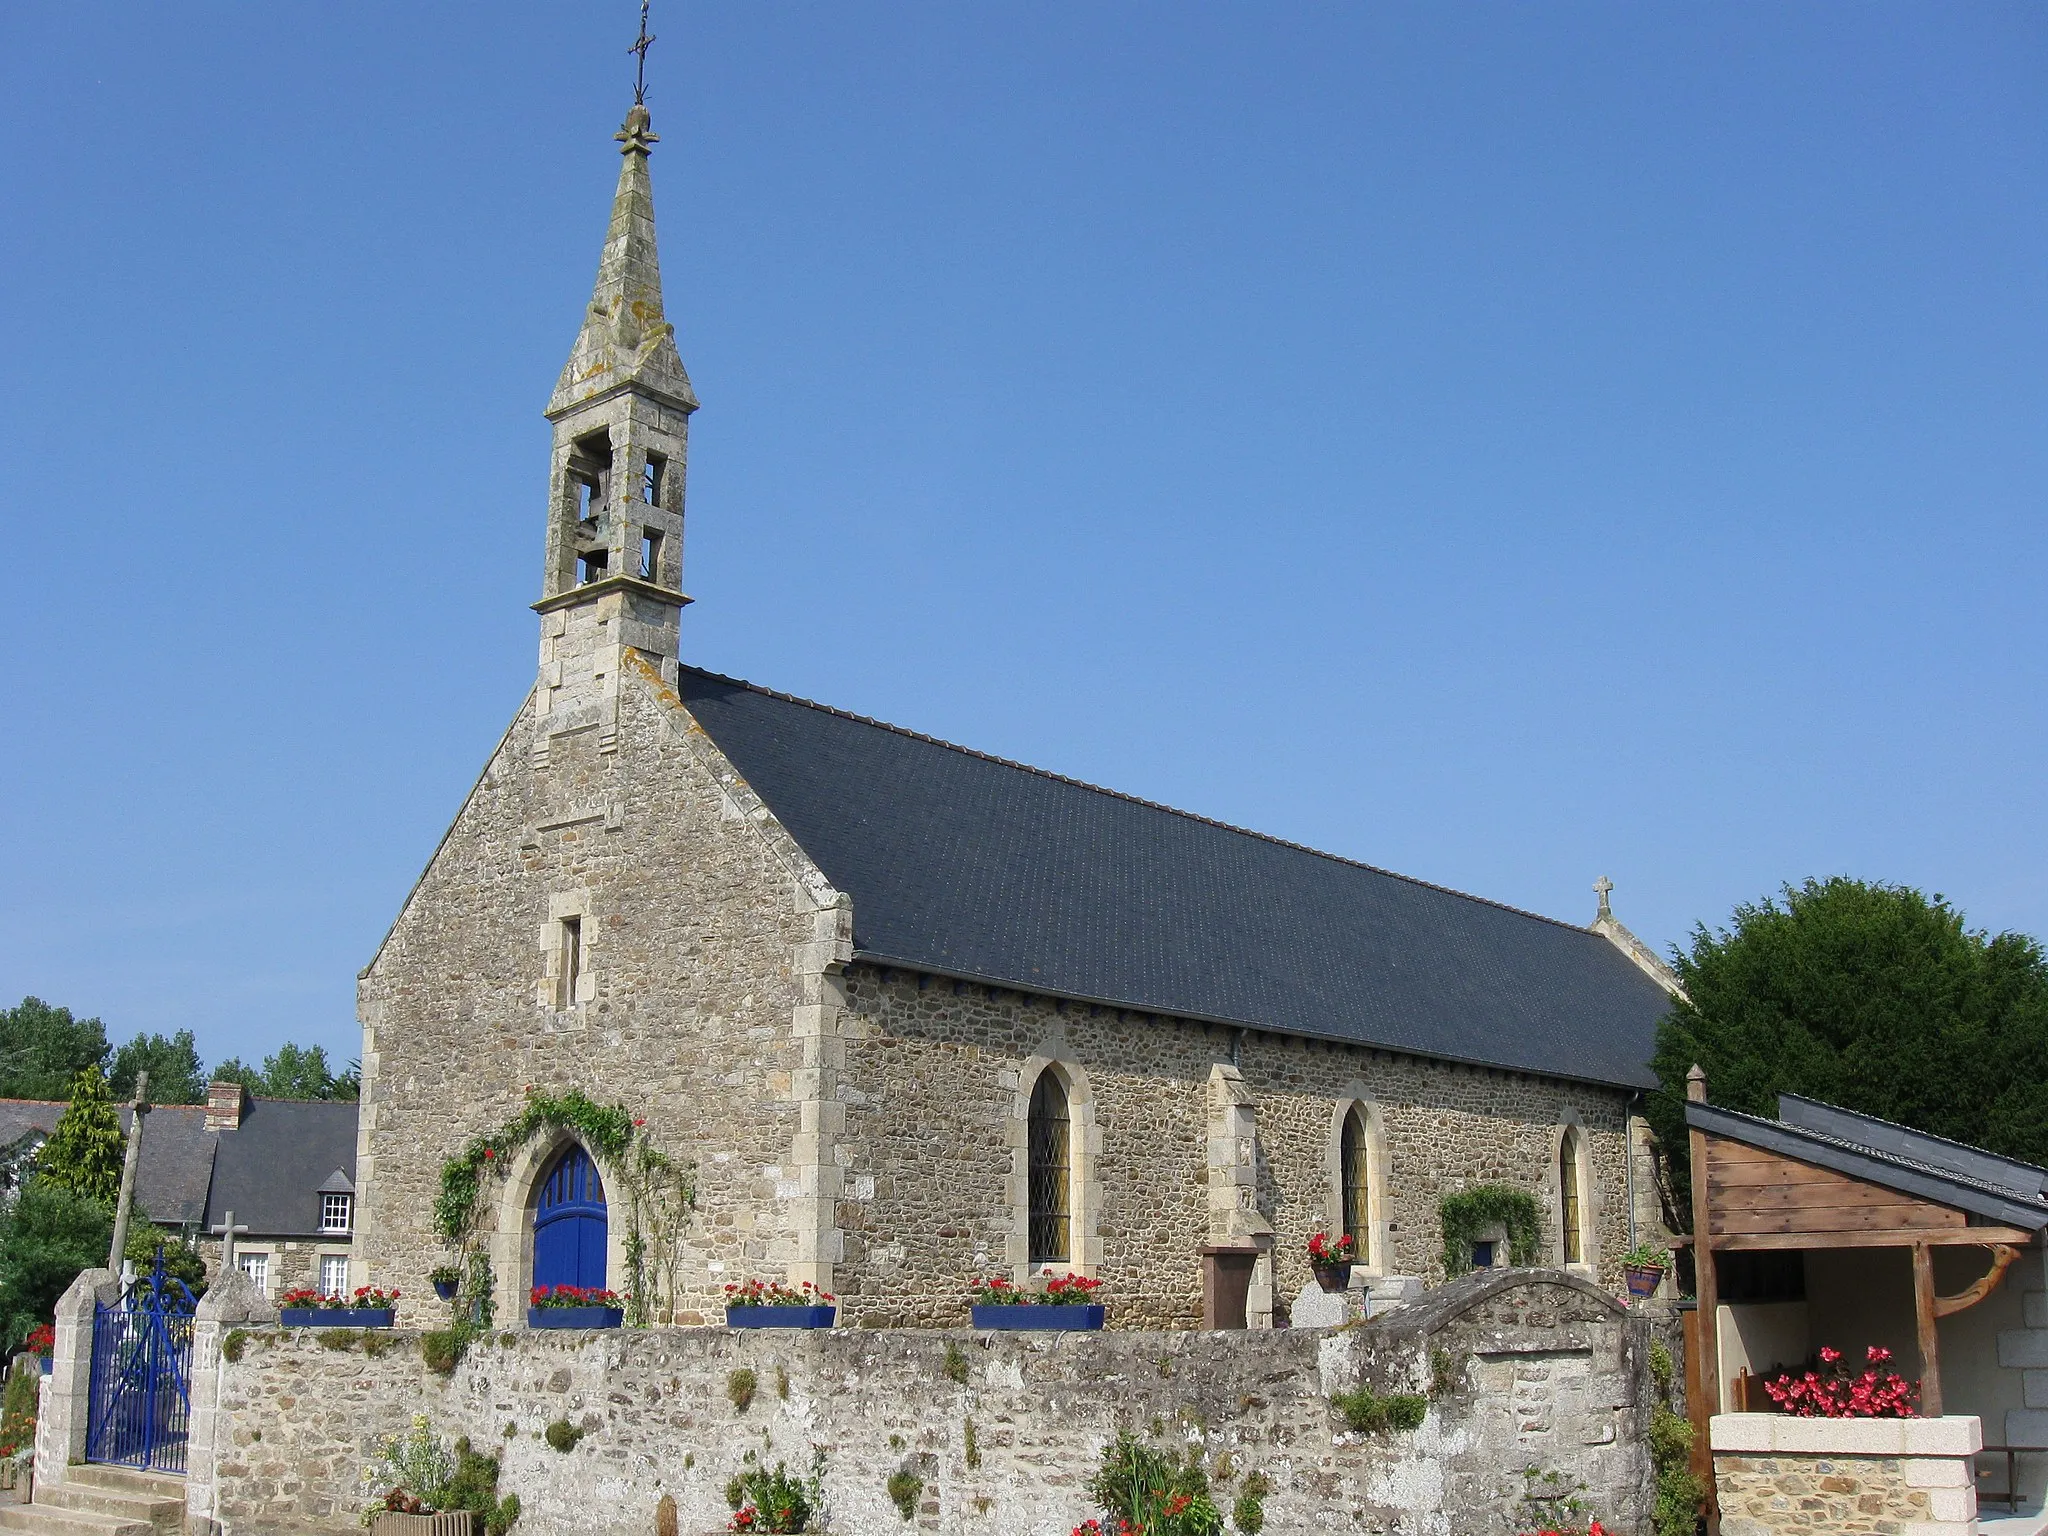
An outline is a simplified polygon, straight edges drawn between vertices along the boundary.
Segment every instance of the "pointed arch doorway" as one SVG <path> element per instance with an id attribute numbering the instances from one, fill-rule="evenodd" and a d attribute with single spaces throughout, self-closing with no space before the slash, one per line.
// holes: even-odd
<path id="1" fill-rule="evenodd" d="M 582 1146 L 573 1144 L 563 1150 L 544 1175 L 535 1209 L 532 1283 L 536 1288 L 566 1285 L 598 1290 L 607 1287 L 608 1210 L 602 1181 L 593 1160 Z"/>

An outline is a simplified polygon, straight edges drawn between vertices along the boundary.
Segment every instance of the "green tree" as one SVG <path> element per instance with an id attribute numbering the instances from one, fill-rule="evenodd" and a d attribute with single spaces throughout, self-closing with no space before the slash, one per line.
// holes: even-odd
<path id="1" fill-rule="evenodd" d="M 55 1303 L 81 1270 L 105 1264 L 112 1232 L 112 1210 L 103 1202 L 80 1195 L 48 1178 L 32 1178 L 0 1216 L 0 1333 L 11 1350 L 36 1325 L 53 1320 Z"/>
<path id="2" fill-rule="evenodd" d="M 357 1099 L 359 1092 L 359 1077 L 353 1062 L 346 1072 L 337 1075 L 330 1066 L 323 1046 L 304 1047 L 287 1042 L 254 1069 L 235 1057 L 221 1063 L 211 1075 L 212 1080 L 240 1082 L 253 1095 L 260 1097 L 307 1100 Z"/>
<path id="3" fill-rule="evenodd" d="M 191 1030 L 181 1030 L 171 1037 L 143 1032 L 114 1051 L 108 1071 L 110 1089 L 116 1100 L 127 1101 L 133 1098 L 138 1072 L 147 1071 L 150 1102 L 160 1104 L 204 1104 L 208 1080 Z"/>
<path id="4" fill-rule="evenodd" d="M 1782 897 L 1736 908 L 1732 928 L 1710 933 L 1703 925 L 1673 961 L 1686 992 L 1661 1024 L 1653 1064 L 1665 1091 L 1650 1100 L 1649 1117 L 1670 1158 L 1680 1218 L 1689 1221 L 1690 1186 L 1682 1108 L 1687 1071 L 1696 1062 L 1705 1070 L 1711 1103 L 1772 1117 L 1780 1091 L 1800 1094 L 2028 1161 L 2048 1164 L 2048 957 L 2030 936 L 1972 931 L 1946 899 L 1901 886 L 1837 877 L 1783 888 Z"/>
<path id="5" fill-rule="evenodd" d="M 45 1179 L 86 1198 L 111 1203 L 118 1197 L 125 1147 L 119 1117 L 98 1064 L 89 1065 L 74 1080 L 68 1106 L 39 1154 L 38 1165 Z"/>
<path id="6" fill-rule="evenodd" d="M 71 1083 L 86 1066 L 103 1064 L 109 1049 L 104 1027 L 98 1018 L 79 1020 L 66 1008 L 55 1007 L 29 995 L 18 1006 L 0 1011 L 0 1097 L 52 1100 L 67 1097 Z"/>

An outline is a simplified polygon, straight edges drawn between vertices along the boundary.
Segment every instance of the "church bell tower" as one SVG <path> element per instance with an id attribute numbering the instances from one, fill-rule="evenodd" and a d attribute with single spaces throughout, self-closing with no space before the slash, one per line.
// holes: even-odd
<path id="1" fill-rule="evenodd" d="M 681 589 L 688 420 L 699 405 L 663 313 L 649 164 L 655 136 L 645 104 L 635 103 L 618 135 L 623 161 L 595 286 L 578 335 L 545 412 L 554 429 L 542 598 L 534 606 L 543 621 L 536 700 L 539 751 L 563 733 L 597 727 L 601 751 L 614 746 L 620 668 L 630 647 L 671 684 L 676 681 L 680 610 L 690 600 Z"/>

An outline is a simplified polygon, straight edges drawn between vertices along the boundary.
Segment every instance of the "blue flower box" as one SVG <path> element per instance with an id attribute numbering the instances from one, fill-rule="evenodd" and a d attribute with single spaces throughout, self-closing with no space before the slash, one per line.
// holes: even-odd
<path id="1" fill-rule="evenodd" d="M 43 1375 L 51 1375 L 53 1368 L 53 1357 L 43 1355 L 40 1359 L 40 1368 Z"/>
<path id="2" fill-rule="evenodd" d="M 781 1328 L 826 1329 L 833 1327 L 837 1308 L 831 1305 L 728 1307 L 725 1314 L 727 1326 L 735 1328 Z"/>
<path id="3" fill-rule="evenodd" d="M 290 1327 L 391 1328 L 395 1318 L 395 1309 L 284 1308 L 279 1312 L 280 1325 Z"/>
<path id="4" fill-rule="evenodd" d="M 1016 1331 L 1066 1331 L 1099 1330 L 1104 1327 L 1106 1304 L 1043 1305 L 975 1304 L 971 1308 L 973 1325 L 976 1329 Z"/>
<path id="5" fill-rule="evenodd" d="M 458 1292 L 459 1282 L 435 1280 L 431 1282 L 434 1291 L 437 1297 L 444 1302 L 454 1300 Z"/>
<path id="6" fill-rule="evenodd" d="M 528 1307 L 528 1327 L 536 1329 L 616 1329 L 622 1327 L 623 1309 L 599 1306 L 581 1307 Z"/>

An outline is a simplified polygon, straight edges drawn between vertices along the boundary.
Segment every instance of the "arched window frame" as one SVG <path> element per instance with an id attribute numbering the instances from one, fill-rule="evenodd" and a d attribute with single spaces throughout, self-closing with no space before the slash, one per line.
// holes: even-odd
<path id="1" fill-rule="evenodd" d="M 1355 1266 L 1354 1273 L 1371 1276 L 1388 1274 L 1387 1161 L 1384 1122 L 1380 1109 L 1363 1084 L 1353 1082 L 1333 1105 L 1325 1153 L 1325 1177 L 1326 1193 L 1322 1227 L 1333 1235 L 1346 1230 L 1344 1205 L 1345 1177 L 1343 1162 L 1344 1127 L 1355 1112 L 1364 1124 L 1367 1165 L 1367 1196 L 1370 1236 L 1367 1255 Z"/>
<path id="2" fill-rule="evenodd" d="M 1600 1211 L 1591 1170 L 1590 1141 L 1583 1123 L 1576 1111 L 1567 1110 L 1550 1138 L 1550 1156 L 1545 1178 L 1549 1218 L 1555 1233 L 1553 1251 L 1557 1267 L 1592 1278 L 1597 1274 L 1596 1257 L 1599 1251 Z M 1565 1221 L 1564 1155 L 1569 1145 L 1573 1153 L 1573 1161 L 1580 1256 L 1573 1260 L 1567 1251 Z"/>
<path id="3" fill-rule="evenodd" d="M 1093 1094 L 1086 1073 L 1049 1043 L 1021 1065 L 1010 1127 L 1012 1166 L 1009 1195 L 1012 1219 L 1004 1260 L 1014 1282 L 1024 1285 L 1036 1274 L 1069 1272 L 1093 1277 L 1100 1272 L 1103 1255 L 1098 1231 L 1101 1196 L 1099 1176 L 1100 1139 Z M 1066 1092 L 1069 1123 L 1069 1257 L 1066 1262 L 1034 1263 L 1030 1257 L 1030 1106 L 1041 1074 L 1053 1071 Z"/>

